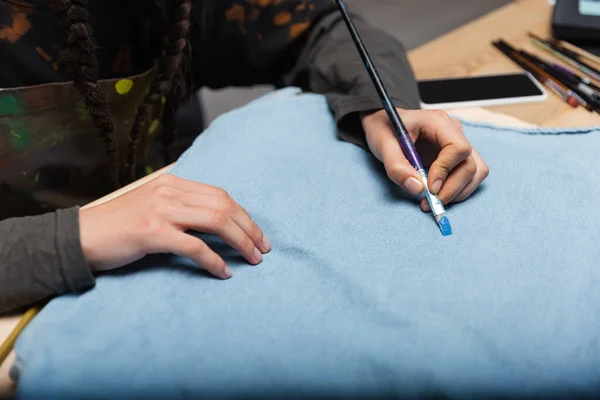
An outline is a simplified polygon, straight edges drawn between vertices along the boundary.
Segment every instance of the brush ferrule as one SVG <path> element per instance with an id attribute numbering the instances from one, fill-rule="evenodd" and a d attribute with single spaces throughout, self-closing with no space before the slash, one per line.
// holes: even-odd
<path id="1" fill-rule="evenodd" d="M 445 214 L 445 209 L 442 203 L 438 197 L 430 192 L 427 181 L 428 181 L 427 173 L 424 169 L 417 170 L 420 175 L 425 188 L 424 194 L 429 204 L 433 214 L 439 223 L 439 218 Z"/>

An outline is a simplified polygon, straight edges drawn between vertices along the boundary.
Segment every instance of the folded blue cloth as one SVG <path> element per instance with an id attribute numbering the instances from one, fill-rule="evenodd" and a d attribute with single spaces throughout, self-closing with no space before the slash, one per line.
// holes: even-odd
<path id="1" fill-rule="evenodd" d="M 219 118 L 173 168 L 172 174 L 225 188 L 253 217 L 271 240 L 274 248 L 259 267 L 250 266 L 216 237 L 203 236 L 231 265 L 235 276 L 227 282 L 212 278 L 186 259 L 167 255 L 149 257 L 120 272 L 99 277 L 96 288 L 84 294 L 53 299 L 18 340 L 15 369 L 20 398 L 239 398 L 448 396 L 453 397 L 599 395 L 600 391 L 600 267 L 599 166 L 600 132 L 593 129 L 567 130 L 515 130 L 465 122 L 466 135 L 491 166 L 492 173 L 485 185 L 470 201 L 447 209 L 455 235 L 443 238 L 432 216 L 421 212 L 415 200 L 388 181 L 380 163 L 365 151 L 338 139 L 334 122 L 323 97 L 285 89 Z"/>

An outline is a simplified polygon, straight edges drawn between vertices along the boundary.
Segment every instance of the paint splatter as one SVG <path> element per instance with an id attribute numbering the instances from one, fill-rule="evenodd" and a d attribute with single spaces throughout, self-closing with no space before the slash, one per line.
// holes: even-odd
<path id="1" fill-rule="evenodd" d="M 151 123 L 148 130 L 149 135 L 152 136 L 158 132 L 160 125 L 160 121 L 157 119 L 156 119 L 151 122 Z"/>
<path id="2" fill-rule="evenodd" d="M 89 112 L 86 107 L 84 101 L 78 101 L 75 108 L 75 112 L 78 121 L 85 123 L 89 122 L 91 119 Z"/>
<path id="3" fill-rule="evenodd" d="M 65 139 L 69 135 L 69 131 L 65 126 L 57 125 L 51 132 L 45 136 L 39 141 L 39 145 L 42 146 L 49 144 L 53 145 Z"/>
<path id="4" fill-rule="evenodd" d="M 286 25 L 290 23 L 292 19 L 292 17 L 291 13 L 287 12 L 280 12 L 275 15 L 273 22 L 275 26 L 281 26 Z"/>
<path id="5" fill-rule="evenodd" d="M 9 132 L 11 136 L 13 149 L 17 150 L 18 151 L 24 150 L 28 145 L 31 139 L 30 135 L 25 134 L 13 129 L 10 129 Z"/>
<path id="6" fill-rule="evenodd" d="M 52 59 L 52 57 L 45 52 L 41 47 L 36 47 L 36 52 L 41 56 L 47 61 L 51 61 Z"/>
<path id="7" fill-rule="evenodd" d="M 5 124 L 8 126 L 13 149 L 19 151 L 25 150 L 28 146 L 32 138 L 31 131 L 30 133 L 23 121 L 9 121 Z"/>
<path id="8" fill-rule="evenodd" d="M 128 94 L 131 90 L 133 88 L 134 84 L 133 80 L 129 79 L 121 79 L 115 84 L 115 88 L 118 94 L 123 95 L 124 95 Z"/>
<path id="9" fill-rule="evenodd" d="M 304 22 L 306 23 L 296 23 L 291 26 L 289 35 L 292 40 L 296 39 L 297 38 L 307 31 L 310 27 L 310 23 L 308 22 Z"/>
<path id="10" fill-rule="evenodd" d="M 260 7 L 266 7 L 272 5 L 277 5 L 281 4 L 284 0 L 259 0 L 258 3 Z"/>
<path id="11" fill-rule="evenodd" d="M 32 25 L 28 19 L 28 14 L 32 11 L 25 7 L 14 4 L 12 7 L 12 24 L 0 27 L 0 40 L 5 40 L 11 43 L 16 43 L 31 29 Z"/>
<path id="12" fill-rule="evenodd" d="M 225 16 L 228 21 L 235 22 L 238 24 L 239 31 L 243 34 L 247 34 L 245 26 L 246 17 L 245 10 L 243 6 L 239 4 L 234 4 L 228 11 L 227 9 Z"/>
<path id="13" fill-rule="evenodd" d="M 6 95 L 1 97 L 0 98 L 0 114 L 5 115 L 16 115 L 24 113 L 26 108 L 26 103 L 21 99 L 15 96 L 11 95 Z"/>
<path id="14" fill-rule="evenodd" d="M 50 62 L 53 60 L 51 56 L 44 51 L 41 47 L 36 47 L 36 52 L 43 58 L 47 61 Z M 55 62 L 51 64 L 54 70 L 58 70 L 58 62 Z"/>

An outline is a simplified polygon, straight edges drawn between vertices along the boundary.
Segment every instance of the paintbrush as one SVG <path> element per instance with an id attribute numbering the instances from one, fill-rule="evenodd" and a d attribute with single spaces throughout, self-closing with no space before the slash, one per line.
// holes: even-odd
<path id="1" fill-rule="evenodd" d="M 600 109 L 600 98 L 593 89 L 571 75 L 566 73 L 559 69 L 557 69 L 542 59 L 523 50 L 518 50 L 518 53 L 527 59 L 561 83 L 568 87 L 571 91 L 575 93 L 587 103 L 590 105 L 589 111 L 594 111 L 598 112 Z"/>
<path id="2" fill-rule="evenodd" d="M 562 47 L 576 54 L 583 58 L 600 65 L 600 57 L 597 56 L 589 52 L 570 43 L 565 41 L 561 41 L 554 39 L 550 39 L 549 42 Z"/>
<path id="3" fill-rule="evenodd" d="M 424 192 L 433 214 L 439 226 L 443 236 L 447 236 L 452 234 L 452 229 L 449 220 L 446 215 L 446 211 L 442 203 L 438 197 L 430 192 L 428 185 L 427 173 L 417 152 L 416 148 L 387 91 L 382 81 L 376 68 L 373 63 L 349 13 L 347 6 L 343 0 L 336 0 L 336 4 L 340 10 L 351 36 L 371 78 L 385 110 L 396 136 L 407 159 L 420 175 L 425 188 Z"/>
<path id="4" fill-rule="evenodd" d="M 600 81 L 600 71 L 583 61 L 576 54 L 542 39 L 529 31 L 529 35 L 534 45 L 548 52 L 573 67 L 597 81 Z"/>
<path id="5" fill-rule="evenodd" d="M 512 46 L 503 40 L 499 40 L 492 42 L 492 44 L 514 62 L 522 68 L 530 73 L 539 81 L 555 93 L 569 105 L 574 108 L 578 107 L 580 105 L 587 105 L 583 99 L 580 99 L 578 95 L 574 93 L 567 87 L 561 83 L 555 80 L 538 67 L 516 52 Z"/>

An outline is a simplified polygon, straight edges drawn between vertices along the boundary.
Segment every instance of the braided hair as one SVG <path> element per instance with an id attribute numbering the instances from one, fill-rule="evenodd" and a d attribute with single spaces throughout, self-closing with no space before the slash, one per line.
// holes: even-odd
<path id="1" fill-rule="evenodd" d="M 87 0 L 57 0 L 57 6 L 60 17 L 60 25 L 64 42 L 60 55 L 61 60 L 67 74 L 72 77 L 75 86 L 81 94 L 85 105 L 104 143 L 109 163 L 111 180 L 116 187 L 120 186 L 118 149 L 114 124 L 111 117 L 106 96 L 102 91 L 98 83 L 99 70 L 95 44 L 92 39 L 92 30 L 89 20 L 89 13 L 87 9 Z"/>
<path id="2" fill-rule="evenodd" d="M 56 0 L 63 40 L 63 46 L 61 52 L 61 61 L 65 71 L 74 80 L 74 85 L 81 94 L 85 105 L 103 141 L 109 164 L 111 179 L 116 187 L 135 179 L 137 145 L 142 131 L 146 128 L 151 110 L 159 104 L 162 98 L 177 99 L 177 107 L 183 100 L 182 86 L 188 88 L 183 78 L 189 44 L 188 38 L 190 26 L 191 0 L 169 0 L 169 30 L 164 34 L 158 57 L 158 66 L 149 91 L 137 111 L 130 134 L 126 157 L 125 169 L 121 170 L 119 163 L 119 151 L 116 136 L 116 131 L 108 105 L 107 98 L 98 84 L 99 69 L 92 29 L 89 21 L 88 0 Z M 175 124 L 170 122 L 165 125 L 172 131 L 165 131 L 166 144 L 175 140 Z M 155 25 L 158 7 L 154 3 L 153 25 Z M 179 79 L 180 83 L 174 84 L 173 79 Z M 169 113 L 165 118 L 175 118 Z M 185 89 L 185 95 L 189 95 L 189 91 Z M 176 110 L 170 107 L 173 114 Z"/>
<path id="3" fill-rule="evenodd" d="M 171 0 L 170 23 L 170 28 L 159 59 L 158 70 L 152 82 L 150 90 L 138 108 L 131 132 L 127 153 L 126 167 L 125 172 L 130 180 L 135 180 L 136 157 L 137 145 L 142 131 L 146 128 L 150 112 L 153 107 L 157 106 L 163 97 L 168 95 L 170 90 L 174 87 L 173 82 L 174 77 L 179 75 L 181 69 L 184 64 L 183 60 L 188 48 L 188 38 L 190 26 L 190 17 L 191 7 L 190 0 Z"/>

